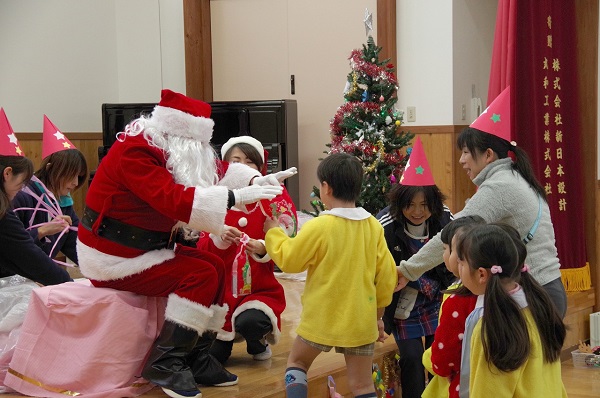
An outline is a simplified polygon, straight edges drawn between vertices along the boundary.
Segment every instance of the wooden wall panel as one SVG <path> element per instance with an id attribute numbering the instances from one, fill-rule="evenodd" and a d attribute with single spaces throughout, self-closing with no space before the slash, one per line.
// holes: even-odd
<path id="1" fill-rule="evenodd" d="M 565 317 L 564 322 L 567 327 L 567 333 L 563 347 L 570 353 L 572 347 L 578 345 L 579 341 L 584 341 L 589 338 L 590 330 L 590 320 L 589 315 L 593 312 L 593 308 L 595 303 L 595 297 L 594 290 L 587 290 L 589 291 L 568 293 L 567 297 L 568 309 Z"/>
<path id="2" fill-rule="evenodd" d="M 460 156 L 460 152 L 456 147 L 456 140 L 460 132 L 467 126 L 454 126 L 453 153 L 453 166 L 454 200 L 455 211 L 459 211 L 464 208 L 466 200 L 472 196 L 473 196 L 476 191 L 476 185 L 471 180 L 463 169 L 459 162 Z"/>
<path id="3" fill-rule="evenodd" d="M 102 146 L 102 133 L 79 133 L 77 134 L 65 134 L 70 141 L 82 152 L 85 158 L 90 172 L 97 169 L 98 165 L 98 147 Z M 41 153 L 42 151 L 42 133 L 17 133 L 20 145 L 27 157 L 31 159 L 37 171 L 42 159 Z M 85 204 L 85 198 L 88 188 L 88 182 L 78 189 L 72 194 L 74 202 L 75 211 L 80 218 Z"/>
<path id="4" fill-rule="evenodd" d="M 212 50 L 210 0 L 183 0 L 184 26 L 185 65 L 186 79 L 186 95 L 207 102 L 213 102 Z"/>
<path id="5" fill-rule="evenodd" d="M 396 27 L 397 23 L 396 12 L 396 0 L 377 0 L 377 9 L 372 11 L 376 14 L 377 22 L 377 45 L 383 48 L 380 53 L 380 60 L 389 59 L 392 64 L 397 68 L 397 31 Z"/>
<path id="6" fill-rule="evenodd" d="M 460 153 L 456 147 L 456 137 L 465 126 L 444 125 L 442 126 L 419 126 L 403 127 L 404 132 L 410 132 L 421 138 L 432 172 L 435 182 L 443 193 L 447 196 L 446 205 L 455 213 L 463 209 L 466 199 L 475 193 L 476 187 L 462 169 L 458 161 Z"/>

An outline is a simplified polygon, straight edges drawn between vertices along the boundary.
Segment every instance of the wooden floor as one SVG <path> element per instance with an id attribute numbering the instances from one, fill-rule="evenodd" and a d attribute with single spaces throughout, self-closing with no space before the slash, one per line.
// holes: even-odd
<path id="1" fill-rule="evenodd" d="M 200 387 L 204 398 L 266 398 L 285 397 L 283 378 L 285 371 L 287 358 L 295 332 L 301 310 L 300 297 L 303 290 L 303 282 L 280 279 L 286 293 L 287 306 L 282 318 L 282 337 L 280 343 L 272 347 L 273 356 L 270 360 L 262 362 L 255 361 L 246 353 L 244 344 L 235 344 L 234 352 L 227 366 L 228 370 L 238 375 L 240 380 L 238 385 L 233 387 Z M 318 357 L 309 372 L 309 397 L 328 398 L 326 390 L 326 375 L 333 374 L 338 388 L 345 398 L 353 396 L 348 392 L 344 369 L 343 356 L 332 352 L 322 354 Z M 600 398 L 600 369 L 588 369 L 574 368 L 570 359 L 563 362 L 562 371 L 562 376 L 569 398 Z M 394 351 L 396 346 L 391 336 L 384 344 L 378 343 L 375 356 L 380 358 L 385 352 Z M 149 398 L 167 397 L 160 389 L 156 388 L 143 396 Z"/>
<path id="2" fill-rule="evenodd" d="M 228 370 L 238 375 L 240 381 L 237 386 L 227 387 L 200 387 L 204 398 L 280 398 L 285 397 L 283 377 L 291 344 L 296 335 L 295 330 L 298 323 L 301 310 L 300 298 L 304 285 L 303 281 L 280 279 L 286 293 L 287 307 L 282 316 L 282 334 L 280 343 L 272 347 L 273 355 L 271 359 L 264 361 L 255 361 L 245 351 L 245 344 L 241 343 L 234 345 L 234 351 L 226 366 Z M 327 376 L 332 374 L 335 379 L 339 392 L 345 397 L 352 397 L 348 389 L 343 356 L 331 352 L 322 354 L 318 357 L 309 372 L 309 397 L 325 398 L 330 396 L 326 393 Z M 574 368 L 571 360 L 563 362 L 563 380 L 570 398 L 583 398 L 600 397 L 600 369 L 584 369 Z M 377 343 L 375 361 L 381 365 L 381 358 L 387 353 L 394 351 L 396 346 L 391 336 L 385 343 Z M 159 388 L 155 388 L 141 397 L 148 398 L 168 397 Z M 20 395 L 3 394 L 0 398 L 18 397 Z"/>

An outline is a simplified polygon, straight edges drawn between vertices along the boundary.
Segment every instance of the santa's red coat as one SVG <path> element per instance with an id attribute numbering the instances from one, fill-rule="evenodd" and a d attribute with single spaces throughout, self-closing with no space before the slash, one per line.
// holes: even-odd
<path id="1" fill-rule="evenodd" d="M 116 142 L 102 161 L 92 181 L 86 197 L 86 206 L 100 214 L 91 230 L 81 226 L 78 232 L 78 251 L 82 273 L 91 279 L 106 281 L 136 274 L 174 257 L 174 252 L 168 249 L 145 251 L 129 247 L 106 239 L 96 234 L 101 218 L 109 217 L 130 225 L 148 230 L 169 233 L 178 220 L 189 224 L 193 229 L 219 233 L 223 226 L 227 209 L 228 189 L 246 187 L 253 176 L 259 175 L 256 171 L 244 165 L 231 165 L 219 185 L 205 188 L 188 187 L 175 183 L 173 177 L 166 167 L 165 153 L 156 147 L 150 146 L 142 134 L 137 136 L 127 136 L 125 140 Z"/>

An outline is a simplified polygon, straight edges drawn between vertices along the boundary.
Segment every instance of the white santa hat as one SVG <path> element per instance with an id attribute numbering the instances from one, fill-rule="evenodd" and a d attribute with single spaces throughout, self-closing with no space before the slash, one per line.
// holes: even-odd
<path id="1" fill-rule="evenodd" d="M 230 138 L 221 148 L 221 156 L 223 160 L 226 154 L 234 145 L 242 143 L 249 144 L 257 150 L 260 155 L 263 162 L 265 161 L 264 156 L 264 149 L 260 141 L 252 137 L 247 135 L 242 135 L 244 136 L 239 136 Z"/>
<path id="2" fill-rule="evenodd" d="M 205 144 L 209 143 L 213 133 L 214 121 L 210 119 L 211 109 L 211 105 L 200 100 L 194 99 L 164 88 L 161 92 L 161 99 L 158 105 L 153 110 L 150 120 L 154 127 L 158 130 L 167 134 L 197 140 Z"/>

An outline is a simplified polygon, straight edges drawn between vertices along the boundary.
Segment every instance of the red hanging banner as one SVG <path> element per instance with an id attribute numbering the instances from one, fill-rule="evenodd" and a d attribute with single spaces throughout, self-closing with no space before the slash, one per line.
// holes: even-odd
<path id="1" fill-rule="evenodd" d="M 537 178 L 545 188 L 554 226 L 563 282 L 567 291 L 579 291 L 591 288 L 589 265 L 586 260 L 584 233 L 583 192 L 582 136 L 579 125 L 577 69 L 577 41 L 575 29 L 575 2 L 559 0 L 540 0 L 532 1 L 500 0 L 499 3 L 488 98 L 495 98 L 507 84 L 512 87 L 513 121 L 513 139 L 528 153 Z"/>

